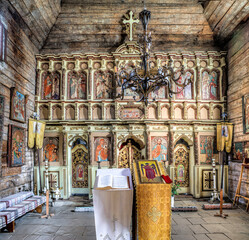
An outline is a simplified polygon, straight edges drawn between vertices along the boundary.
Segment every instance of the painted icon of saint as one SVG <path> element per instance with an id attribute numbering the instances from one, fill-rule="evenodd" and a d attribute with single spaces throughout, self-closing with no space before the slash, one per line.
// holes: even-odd
<path id="1" fill-rule="evenodd" d="M 153 147 L 152 152 L 152 156 L 153 160 L 162 161 L 166 161 L 167 159 L 167 150 L 166 146 L 162 145 L 162 140 L 160 138 L 157 140 L 157 144 Z"/>
<path id="2" fill-rule="evenodd" d="M 156 168 L 154 164 L 153 163 L 150 167 L 149 163 L 145 163 L 145 165 L 143 164 L 141 164 L 141 167 L 143 174 L 144 172 L 143 170 L 145 170 L 145 172 L 146 178 L 149 180 L 147 181 L 152 180 L 156 177 Z"/>
<path id="3" fill-rule="evenodd" d="M 80 180 L 82 180 L 84 175 L 83 165 L 82 167 L 82 165 L 78 165 L 77 173 L 79 181 Z"/>
<path id="4" fill-rule="evenodd" d="M 214 70 L 209 77 L 210 81 L 209 79 L 210 93 L 209 93 L 210 95 L 210 99 L 213 100 L 217 100 L 217 74 Z"/>
<path id="5" fill-rule="evenodd" d="M 48 160 L 50 162 L 56 162 L 58 161 L 57 150 L 57 146 L 54 144 L 52 139 L 50 139 L 48 144 L 45 146 L 44 150 L 45 156 L 45 160 Z"/>
<path id="6" fill-rule="evenodd" d="M 107 141 L 105 139 L 101 139 L 99 140 L 99 144 L 96 148 L 95 155 L 95 161 L 100 161 L 100 162 L 104 161 L 108 161 L 108 151 L 109 153 L 108 145 Z"/>
<path id="7" fill-rule="evenodd" d="M 52 81 L 49 75 L 47 75 L 44 81 L 44 99 L 51 99 L 52 95 Z"/>
<path id="8" fill-rule="evenodd" d="M 23 146 L 22 137 L 21 137 L 19 132 L 16 132 L 16 133 L 13 137 L 12 153 L 13 155 L 12 154 L 13 163 L 18 165 L 22 164 L 23 150 Z"/>
<path id="9" fill-rule="evenodd" d="M 202 74 L 202 93 L 203 99 L 210 99 L 210 95 L 209 84 L 209 73 L 206 71 L 205 70 Z"/>

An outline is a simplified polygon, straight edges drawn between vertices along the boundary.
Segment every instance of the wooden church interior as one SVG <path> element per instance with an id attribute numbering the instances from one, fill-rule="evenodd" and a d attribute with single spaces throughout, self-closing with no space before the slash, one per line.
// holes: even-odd
<path id="1" fill-rule="evenodd" d="M 0 197 L 5 197 L 20 191 L 30 190 L 37 194 L 45 187 L 45 160 L 48 160 L 49 186 L 61 188 L 61 198 L 67 199 L 75 195 L 86 195 L 92 198 L 92 191 L 99 159 L 102 159 L 101 168 L 130 168 L 132 162 L 141 159 L 155 159 L 164 163 L 172 180 L 180 186 L 180 193 L 191 195 L 195 198 L 210 198 L 212 190 L 212 158 L 216 163 L 218 189 L 221 182 L 221 156 L 216 147 L 216 125 L 222 121 L 221 114 L 226 111 L 229 122 L 233 124 L 233 133 L 232 152 L 228 154 L 224 168 L 224 193 L 230 200 L 234 198 L 239 178 L 241 165 L 244 158 L 249 157 L 249 114 L 249 4 L 247 0 L 164 0 L 146 0 L 146 6 L 152 15 L 148 29 L 152 34 L 151 68 L 157 68 L 165 65 L 171 58 L 175 75 L 184 80 L 186 76 L 180 72 L 182 65 L 192 82 L 181 92 L 170 98 L 167 89 L 163 87 L 149 95 L 150 99 L 148 106 L 133 100 L 133 92 L 126 90 L 123 101 L 114 96 L 121 89 L 116 86 L 116 77 L 119 70 L 124 69 L 129 72 L 139 64 L 140 53 L 137 47 L 138 34 L 142 32 L 141 24 L 127 25 L 122 21 L 130 18 L 129 11 L 133 12 L 132 19 L 138 19 L 139 12 L 143 10 L 142 0 L 0 0 L 0 165 Z M 46 125 L 43 149 L 36 152 L 28 147 L 28 120 L 35 112 Z M 23 129 L 23 140 L 24 152 L 20 163 L 15 165 L 10 155 L 9 145 L 12 138 L 10 129 L 15 127 Z M 11 106 L 14 89 L 22 93 L 26 100 L 24 121 L 16 120 L 11 114 L 15 106 Z M 242 195 L 249 196 L 247 181 L 240 190 Z M 159 156 L 155 150 L 159 145 L 162 152 Z M 245 175 L 248 179 L 248 172 L 247 168 Z"/>

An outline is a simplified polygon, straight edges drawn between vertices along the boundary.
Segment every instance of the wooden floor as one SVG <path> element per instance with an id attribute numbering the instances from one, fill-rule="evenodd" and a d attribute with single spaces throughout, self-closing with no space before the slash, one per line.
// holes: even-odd
<path id="1" fill-rule="evenodd" d="M 41 219 L 37 213 L 30 213 L 21 218 L 16 221 L 16 229 L 15 233 L 0 233 L 0 240 L 5 240 L 9 239 L 14 240 L 53 240 L 95 240 L 95 229 L 93 212 L 72 212 L 76 206 L 89 205 L 89 201 L 79 202 L 78 199 L 67 201 L 62 201 L 56 202 L 55 206 L 50 209 L 56 215 L 52 218 L 48 219 Z M 212 210 L 206 211 L 201 208 L 205 201 L 197 201 L 189 197 L 181 197 L 176 199 L 175 204 L 177 206 L 197 206 L 198 210 L 197 212 L 181 213 L 172 213 L 172 240 L 178 240 L 182 239 L 187 240 L 224 240 L 228 239 L 237 240 L 248 240 L 249 232 L 249 214 L 242 209 L 226 210 L 225 213 L 229 214 L 229 218 L 225 219 L 214 217 L 217 210 Z"/>

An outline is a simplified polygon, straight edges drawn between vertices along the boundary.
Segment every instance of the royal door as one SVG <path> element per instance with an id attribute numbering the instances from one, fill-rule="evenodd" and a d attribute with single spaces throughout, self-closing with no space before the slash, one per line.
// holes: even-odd
<path id="1" fill-rule="evenodd" d="M 141 151 L 138 146 L 135 145 L 133 140 L 128 140 L 127 143 L 123 144 L 119 152 L 118 161 L 118 167 L 121 168 L 128 168 L 132 169 L 132 164 L 133 162 L 141 159 Z"/>
<path id="2" fill-rule="evenodd" d="M 88 151 L 85 145 L 83 144 L 76 144 L 72 149 L 72 193 L 75 194 L 80 193 L 82 192 L 82 188 L 88 188 Z"/>
<path id="3" fill-rule="evenodd" d="M 189 148 L 186 144 L 180 143 L 178 145 L 177 143 L 174 150 L 175 168 L 175 183 L 180 185 L 181 191 L 181 192 L 186 193 L 190 192 L 189 191 Z"/>

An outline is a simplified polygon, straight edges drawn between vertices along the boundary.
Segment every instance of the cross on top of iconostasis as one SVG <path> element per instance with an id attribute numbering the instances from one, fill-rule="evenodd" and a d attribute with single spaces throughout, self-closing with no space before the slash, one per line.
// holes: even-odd
<path id="1" fill-rule="evenodd" d="M 135 24 L 139 23 L 139 20 L 134 18 L 133 19 L 134 15 L 132 11 L 130 11 L 128 15 L 127 13 L 125 16 L 127 18 L 123 20 L 124 25 L 125 23 L 126 28 L 126 32 L 128 35 L 129 41 L 133 41 L 133 34 L 135 30 Z"/>

